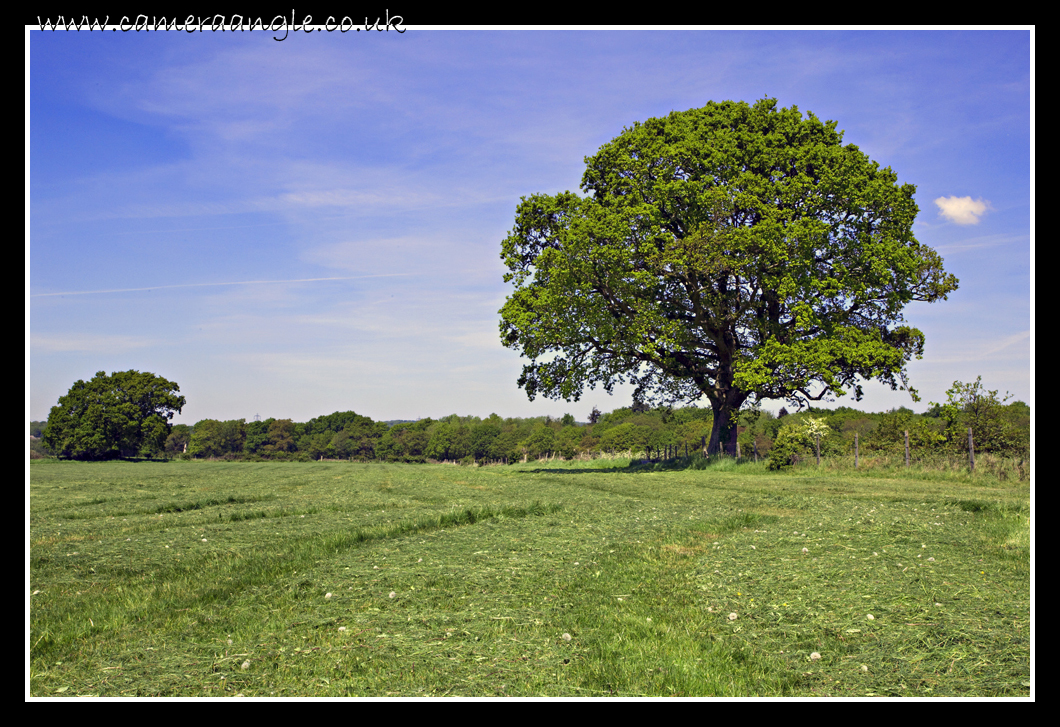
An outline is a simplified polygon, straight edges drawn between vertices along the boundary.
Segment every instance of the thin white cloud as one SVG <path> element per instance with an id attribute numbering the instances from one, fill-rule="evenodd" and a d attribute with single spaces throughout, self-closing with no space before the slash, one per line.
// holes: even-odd
<path id="1" fill-rule="evenodd" d="M 51 297 L 146 291 L 163 289 L 224 286 L 277 284 L 331 281 L 389 277 L 408 277 L 415 273 L 389 273 L 387 274 L 379 274 L 341 277 L 329 277 L 294 279 L 276 280 L 262 280 L 240 281 L 209 283 L 198 283 L 152 286 L 148 287 L 61 292 L 32 294 L 31 297 Z"/>
<path id="2" fill-rule="evenodd" d="M 967 238 L 958 242 L 941 244 L 933 246 L 935 250 L 941 254 L 973 249 L 982 249 L 1010 245 L 1029 245 L 1029 240 L 1027 235 L 1021 232 L 1005 233 Z"/>
<path id="3" fill-rule="evenodd" d="M 980 198 L 973 200 L 970 196 L 962 197 L 951 196 L 949 197 L 940 197 L 935 200 L 936 205 L 940 208 L 940 214 L 947 219 L 960 225 L 978 224 L 980 217 L 991 207 L 989 201 L 985 201 Z"/>
<path id="4" fill-rule="evenodd" d="M 38 353 L 78 352 L 93 353 L 119 353 L 136 349 L 158 346 L 159 340 L 153 339 L 120 335 L 103 335 L 69 333 L 65 334 L 33 334 L 31 338 L 31 349 Z"/>
<path id="5" fill-rule="evenodd" d="M 1030 330 L 1026 330 L 1007 337 L 998 342 L 992 347 L 983 352 L 983 357 L 989 356 L 1002 351 L 1025 340 L 1029 340 L 1031 332 Z"/>
<path id="6" fill-rule="evenodd" d="M 999 354 L 1004 353 L 1005 358 L 1010 359 L 1021 355 L 1024 351 L 1013 351 L 1008 349 L 1030 339 L 1031 330 L 1025 330 L 991 342 L 984 341 L 964 342 L 972 346 L 959 349 L 955 345 L 949 353 L 956 355 L 938 355 L 932 357 L 932 363 L 936 365 L 941 364 L 965 363 L 972 361 L 983 361 L 992 359 Z M 1029 354 L 1029 345 L 1025 352 Z"/>

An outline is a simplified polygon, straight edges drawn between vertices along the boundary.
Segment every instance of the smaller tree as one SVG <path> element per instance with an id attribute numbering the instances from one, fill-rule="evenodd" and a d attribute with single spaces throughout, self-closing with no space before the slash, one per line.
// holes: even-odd
<path id="1" fill-rule="evenodd" d="M 63 458 L 96 460 L 130 456 L 152 456 L 162 452 L 172 426 L 170 422 L 175 413 L 179 413 L 186 402 L 185 397 L 178 395 L 179 385 L 150 373 L 131 370 L 108 375 L 103 371 L 98 372 L 89 382 L 78 380 L 51 410 L 42 439 L 45 446 Z"/>
<path id="2" fill-rule="evenodd" d="M 945 423 L 947 440 L 959 449 L 967 445 L 967 429 L 971 427 L 976 450 L 985 452 L 1022 451 L 1029 445 L 1009 416 L 1004 403 L 1011 398 L 1011 393 L 999 399 L 997 390 L 987 390 L 983 387 L 980 375 L 974 383 L 955 382 L 947 392 L 947 402 L 941 405 L 932 403 L 931 407 Z"/>

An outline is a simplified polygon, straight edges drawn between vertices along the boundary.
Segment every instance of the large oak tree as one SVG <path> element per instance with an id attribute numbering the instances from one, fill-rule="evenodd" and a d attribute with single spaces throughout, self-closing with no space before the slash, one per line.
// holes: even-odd
<path id="1" fill-rule="evenodd" d="M 924 334 L 906 325 L 901 311 L 910 302 L 943 300 L 959 281 L 944 271 L 941 256 L 914 238 L 915 190 L 843 139 L 836 122 L 803 117 L 796 107 L 778 109 L 774 98 L 754 103 L 723 102 L 636 123 L 587 159 L 581 195 L 569 192 L 524 197 L 517 209 L 515 225 L 501 247 L 513 289 L 500 313 L 502 342 L 530 359 L 517 382 L 529 395 L 578 400 L 584 388 L 632 382 L 637 400 L 665 402 L 709 400 L 715 417 L 708 452 L 717 453 L 721 436 L 746 400 L 785 399 L 798 405 L 846 393 L 852 387 L 860 400 L 861 381 L 873 379 L 908 389 L 906 364 L 923 353 Z"/>

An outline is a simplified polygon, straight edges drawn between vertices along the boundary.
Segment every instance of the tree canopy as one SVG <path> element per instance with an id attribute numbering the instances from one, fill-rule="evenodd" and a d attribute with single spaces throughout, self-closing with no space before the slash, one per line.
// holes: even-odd
<path id="1" fill-rule="evenodd" d="M 152 456 L 163 451 L 171 426 L 170 422 L 175 412 L 179 413 L 186 402 L 185 397 L 178 395 L 179 388 L 177 384 L 150 373 L 131 370 L 110 374 L 100 370 L 88 383 L 79 379 L 51 410 L 42 440 L 46 447 L 61 457 L 79 459 L 107 459 L 125 456 Z"/>
<path id="2" fill-rule="evenodd" d="M 581 196 L 570 192 L 521 198 L 514 227 L 501 246 L 513 290 L 500 312 L 502 342 L 530 359 L 517 382 L 529 395 L 578 400 L 583 388 L 633 382 L 636 401 L 669 402 L 709 399 L 715 417 L 708 450 L 714 454 L 735 412 L 749 400 L 780 398 L 797 405 L 845 394 L 851 388 L 860 400 L 861 381 L 874 379 L 908 389 L 906 364 L 923 353 L 924 334 L 906 325 L 901 311 L 908 302 L 941 300 L 958 285 L 938 254 L 916 240 L 911 229 L 917 212 L 912 184 L 898 184 L 896 173 L 873 162 L 853 144 L 843 145 L 837 122 L 802 116 L 796 107 L 778 110 L 775 98 L 755 102 L 721 102 L 632 125 L 586 160 Z"/>

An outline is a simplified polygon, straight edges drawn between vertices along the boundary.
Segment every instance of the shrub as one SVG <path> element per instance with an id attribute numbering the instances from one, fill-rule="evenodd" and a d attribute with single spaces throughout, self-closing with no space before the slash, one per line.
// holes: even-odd
<path id="1" fill-rule="evenodd" d="M 804 456 L 814 456 L 816 449 L 816 436 L 820 436 L 824 447 L 825 438 L 832 432 L 822 419 L 807 417 L 800 422 L 782 427 L 779 432 L 769 452 L 768 469 L 773 470 L 779 470 L 793 465 Z"/>
<path id="2" fill-rule="evenodd" d="M 780 431 L 774 441 L 769 453 L 768 468 L 772 470 L 779 470 L 791 466 L 797 462 L 800 456 L 810 452 L 811 443 L 809 437 L 800 427 L 784 427 Z"/>

